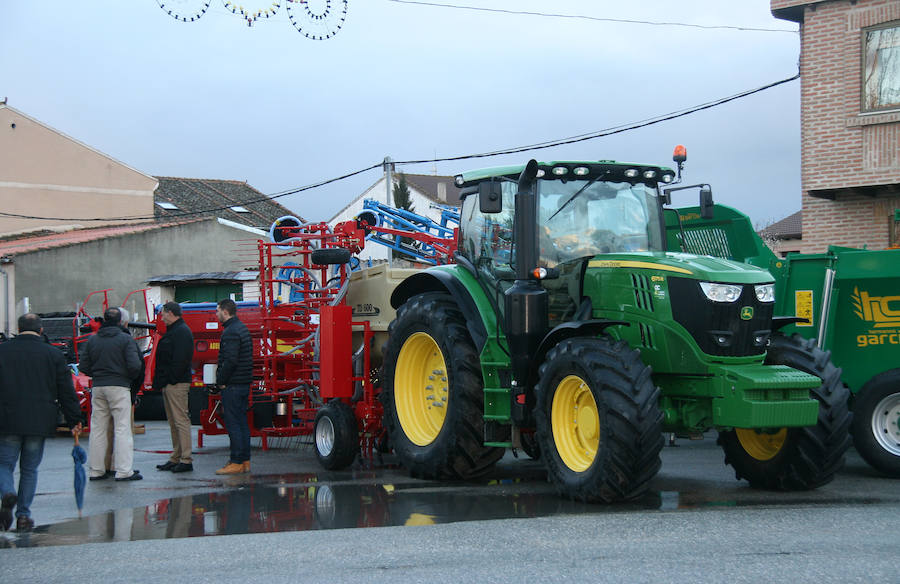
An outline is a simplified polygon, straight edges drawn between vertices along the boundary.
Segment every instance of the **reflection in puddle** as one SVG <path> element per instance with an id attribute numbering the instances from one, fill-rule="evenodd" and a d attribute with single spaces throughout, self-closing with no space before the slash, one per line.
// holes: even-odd
<path id="1" fill-rule="evenodd" d="M 717 500 L 694 493 L 671 491 L 654 492 L 628 504 L 600 505 L 569 501 L 559 498 L 548 484 L 511 479 L 453 488 L 438 483 L 390 484 L 368 484 L 312 483 L 275 486 L 254 484 L 251 480 L 243 484 L 232 483 L 232 490 L 164 499 L 145 507 L 118 510 L 38 528 L 30 534 L 0 536 L 0 547 L 32 547 L 88 543 L 326 529 L 425 525 L 463 521 L 535 517 L 568 514 L 592 514 L 641 510 L 673 510 L 706 508 L 716 506 L 749 506 L 779 504 L 768 497 L 752 501 Z M 513 483 L 517 489 L 524 483 L 532 492 L 517 492 L 504 488 Z M 851 500 L 844 503 L 868 504 L 880 501 L 865 499 Z M 803 504 L 793 497 L 782 503 Z"/>
<path id="2" fill-rule="evenodd" d="M 421 525 L 490 519 L 535 517 L 550 515 L 659 508 L 658 495 L 624 505 L 600 506 L 562 500 L 549 487 L 536 494 L 509 493 L 495 487 L 507 481 L 497 481 L 492 485 L 479 485 L 457 491 L 427 483 L 408 485 L 309 484 L 296 486 L 247 485 L 228 491 L 192 495 L 162 500 L 146 507 L 119 510 L 37 528 L 33 533 L 0 539 L 0 547 L 26 547 L 103 542 L 344 528 Z"/>

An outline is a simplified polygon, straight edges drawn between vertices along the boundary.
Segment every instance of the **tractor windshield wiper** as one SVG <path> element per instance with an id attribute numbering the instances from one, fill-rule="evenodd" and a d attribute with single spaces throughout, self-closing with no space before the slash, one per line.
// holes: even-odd
<path id="1" fill-rule="evenodd" d="M 548 223 L 550 221 L 558 214 L 563 210 L 573 201 L 577 198 L 588 188 L 601 178 L 605 177 L 610 171 L 606 171 L 590 180 L 582 187 L 577 191 L 561 206 L 547 219 Z"/>

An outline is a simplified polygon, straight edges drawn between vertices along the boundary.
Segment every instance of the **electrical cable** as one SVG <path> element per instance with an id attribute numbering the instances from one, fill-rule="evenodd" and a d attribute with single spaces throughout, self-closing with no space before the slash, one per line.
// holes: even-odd
<path id="1" fill-rule="evenodd" d="M 586 15 L 551 13 L 491 8 L 410 0 L 385 0 L 396 3 L 476 11 L 507 14 L 586 20 L 616 23 L 649 25 L 656 26 L 670 26 L 706 29 L 721 29 L 756 32 L 772 32 L 797 34 L 798 30 L 744 27 L 729 25 L 704 25 L 692 23 L 609 18 L 605 17 L 595 17 Z"/>
<path id="2" fill-rule="evenodd" d="M 591 140 L 642 128 L 689 115 L 735 101 L 799 79 L 799 72 L 793 76 L 759 87 L 701 104 L 628 124 L 622 124 L 608 128 L 578 135 L 526 145 L 480 153 L 438 158 L 412 160 L 394 161 L 395 165 L 408 165 L 476 159 L 539 150 Z M 228 209 L 236 205 L 251 205 L 310 190 L 349 178 L 383 166 L 382 161 L 361 169 L 305 186 L 278 192 L 261 198 L 195 211 L 183 212 L 177 215 L 165 216 L 173 220 Z M 0 216 L 7 217 L 40 220 L 71 221 L 145 221 L 156 220 L 155 216 L 140 216 L 97 218 L 47 217 L 18 214 L 0 211 Z"/>

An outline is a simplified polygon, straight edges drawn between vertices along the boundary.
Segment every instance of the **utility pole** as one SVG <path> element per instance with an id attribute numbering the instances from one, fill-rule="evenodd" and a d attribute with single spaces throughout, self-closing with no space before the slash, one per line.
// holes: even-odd
<path id="1" fill-rule="evenodd" d="M 393 197 L 393 163 L 390 156 L 385 156 L 383 165 L 386 183 L 386 195 L 385 204 L 394 208 Z"/>
<path id="2" fill-rule="evenodd" d="M 384 158 L 384 170 L 386 185 L 386 193 L 385 204 L 391 207 L 394 207 L 393 198 L 393 162 L 389 155 Z M 392 249 L 387 249 L 388 261 L 388 265 L 393 266 L 394 255 Z"/>

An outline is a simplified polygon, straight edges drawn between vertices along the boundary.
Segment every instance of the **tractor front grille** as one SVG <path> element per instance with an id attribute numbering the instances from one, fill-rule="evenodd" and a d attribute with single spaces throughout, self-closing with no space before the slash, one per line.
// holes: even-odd
<path id="1" fill-rule="evenodd" d="M 704 353 L 717 356 L 745 356 L 762 354 L 765 350 L 770 335 L 774 304 L 758 302 L 753 285 L 744 285 L 740 299 L 731 303 L 712 302 L 704 295 L 698 281 L 684 278 L 669 277 L 669 288 L 673 318 L 689 332 Z"/>

